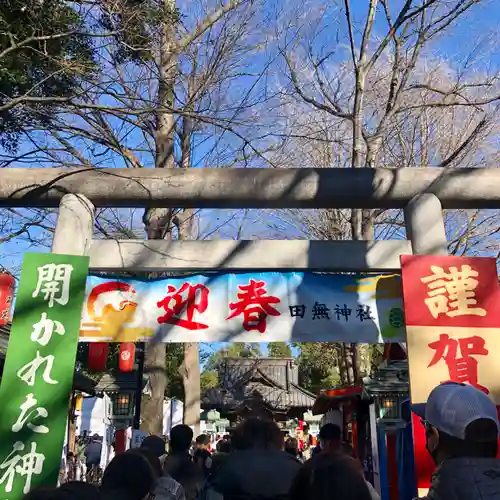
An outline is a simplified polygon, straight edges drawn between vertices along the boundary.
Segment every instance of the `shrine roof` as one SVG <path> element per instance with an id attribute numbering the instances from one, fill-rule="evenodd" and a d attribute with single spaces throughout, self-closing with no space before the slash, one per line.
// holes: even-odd
<path id="1" fill-rule="evenodd" d="M 202 403 L 202 407 L 234 409 L 246 401 L 256 398 L 261 400 L 277 410 L 285 410 L 289 408 L 311 408 L 314 402 L 315 398 L 303 389 L 299 387 L 292 385 L 288 391 L 276 386 L 271 386 L 257 382 L 250 382 L 241 387 L 235 388 L 232 390 L 224 390 L 219 387 L 210 389 L 203 394 Z"/>
<path id="2" fill-rule="evenodd" d="M 293 358 L 226 358 L 219 368 L 220 386 L 206 391 L 202 398 L 202 406 L 206 408 L 219 408 L 234 409 L 250 399 L 261 398 L 263 402 L 278 410 L 285 410 L 289 408 L 311 408 L 316 396 L 298 385 L 298 370 Z"/>
<path id="3" fill-rule="evenodd" d="M 407 360 L 398 360 L 396 361 L 384 361 L 378 366 L 370 377 L 363 378 L 363 383 L 356 386 L 348 386 L 350 387 L 338 386 L 323 390 L 320 393 L 317 397 L 312 410 L 314 415 L 318 415 L 325 414 L 328 410 L 339 407 L 342 402 L 350 400 L 368 400 L 374 397 L 393 394 L 402 395 L 409 394 L 408 364 Z"/>

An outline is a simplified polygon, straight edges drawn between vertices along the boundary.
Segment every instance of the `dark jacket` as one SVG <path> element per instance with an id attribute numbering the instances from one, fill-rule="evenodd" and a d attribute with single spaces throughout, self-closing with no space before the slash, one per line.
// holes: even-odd
<path id="1" fill-rule="evenodd" d="M 229 457 L 217 472 L 211 482 L 211 488 L 222 496 L 224 500 L 287 500 L 292 481 L 301 466 L 300 462 L 289 454 L 279 450 L 259 449 L 232 452 Z"/>
<path id="2" fill-rule="evenodd" d="M 176 481 L 183 487 L 186 500 L 196 500 L 204 485 L 205 477 L 201 468 L 194 463 L 191 457 L 188 453 L 183 453 L 181 454 L 172 454 L 167 457 L 164 464 L 164 470 Z"/>
<path id="3" fill-rule="evenodd" d="M 444 461 L 437 469 L 432 478 L 430 488 L 425 500 L 500 500 L 500 460 L 489 458 L 455 458 Z"/>

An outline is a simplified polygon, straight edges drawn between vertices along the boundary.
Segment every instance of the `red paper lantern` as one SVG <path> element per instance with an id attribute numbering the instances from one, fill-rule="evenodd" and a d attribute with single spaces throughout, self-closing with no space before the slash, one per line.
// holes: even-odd
<path id="1" fill-rule="evenodd" d="M 15 280 L 13 276 L 9 274 L 5 273 L 1 273 L 0 276 L 0 326 L 4 325 L 8 323 L 10 319 L 10 313 L 13 297 L 15 285 Z"/>
<path id="2" fill-rule="evenodd" d="M 107 343 L 101 342 L 94 343 L 90 343 L 89 348 L 88 365 L 90 371 L 101 372 L 106 370 L 106 364 L 108 353 L 109 348 Z"/>
<path id="3" fill-rule="evenodd" d="M 119 370 L 122 372 L 129 372 L 133 370 L 134 363 L 135 359 L 135 343 L 120 343 L 119 358 Z"/>

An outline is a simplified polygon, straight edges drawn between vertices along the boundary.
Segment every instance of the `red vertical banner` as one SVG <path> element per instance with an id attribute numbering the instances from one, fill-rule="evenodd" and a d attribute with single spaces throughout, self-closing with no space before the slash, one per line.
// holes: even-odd
<path id="1" fill-rule="evenodd" d="M 0 326 L 4 325 L 8 323 L 10 318 L 10 313 L 13 299 L 15 284 L 15 280 L 13 276 L 7 273 L 0 273 Z"/>
<path id="2" fill-rule="evenodd" d="M 135 343 L 121 343 L 119 351 L 119 370 L 122 372 L 130 372 L 133 370 L 135 358 Z"/>
<path id="3" fill-rule="evenodd" d="M 115 431 L 115 454 L 117 455 L 125 452 L 127 448 L 126 443 L 127 442 L 126 429 L 120 429 Z"/>
<path id="4" fill-rule="evenodd" d="M 402 281 L 406 326 L 411 398 L 413 403 L 425 403 L 432 389 L 443 381 L 453 381 L 471 384 L 487 394 L 500 406 L 500 362 L 497 354 L 500 350 L 500 290 L 495 258 L 450 257 L 446 256 L 401 256 Z M 414 420 L 414 434 L 417 483 L 419 489 L 428 488 L 430 480 L 429 459 L 423 451 L 425 447 L 425 437 L 423 427 Z"/>

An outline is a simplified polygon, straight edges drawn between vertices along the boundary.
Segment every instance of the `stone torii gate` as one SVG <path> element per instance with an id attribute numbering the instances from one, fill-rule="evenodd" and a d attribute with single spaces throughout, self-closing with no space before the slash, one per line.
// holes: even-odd
<path id="1" fill-rule="evenodd" d="M 59 207 L 59 215 L 52 248 L 54 253 L 90 255 L 90 268 L 94 271 L 134 271 L 293 270 L 342 272 L 398 270 L 400 254 L 446 254 L 447 248 L 442 209 L 500 208 L 500 169 L 454 169 L 428 168 L 376 169 L 181 169 L 169 170 L 147 169 L 27 169 L 5 168 L 0 173 L 0 207 Z M 261 209 L 268 208 L 329 208 L 404 209 L 408 241 L 325 241 L 285 240 L 235 241 L 91 240 L 96 207 L 247 208 Z"/>
<path id="2" fill-rule="evenodd" d="M 90 255 L 90 271 L 119 271 L 144 272 L 163 271 L 184 272 L 274 270 L 336 272 L 399 271 L 401 254 L 447 255 L 447 244 L 442 209 L 500 208 L 500 169 L 458 169 L 450 170 L 437 168 L 367 169 L 178 169 L 172 170 L 150 169 L 23 169 L 7 168 L 0 171 L 0 207 L 60 207 L 52 248 L 53 253 L 76 255 Z M 323 208 L 404 209 L 408 240 L 368 241 L 322 241 L 288 240 L 232 241 L 99 240 L 92 238 L 96 207 L 227 208 L 286 208 L 318 209 Z"/>

